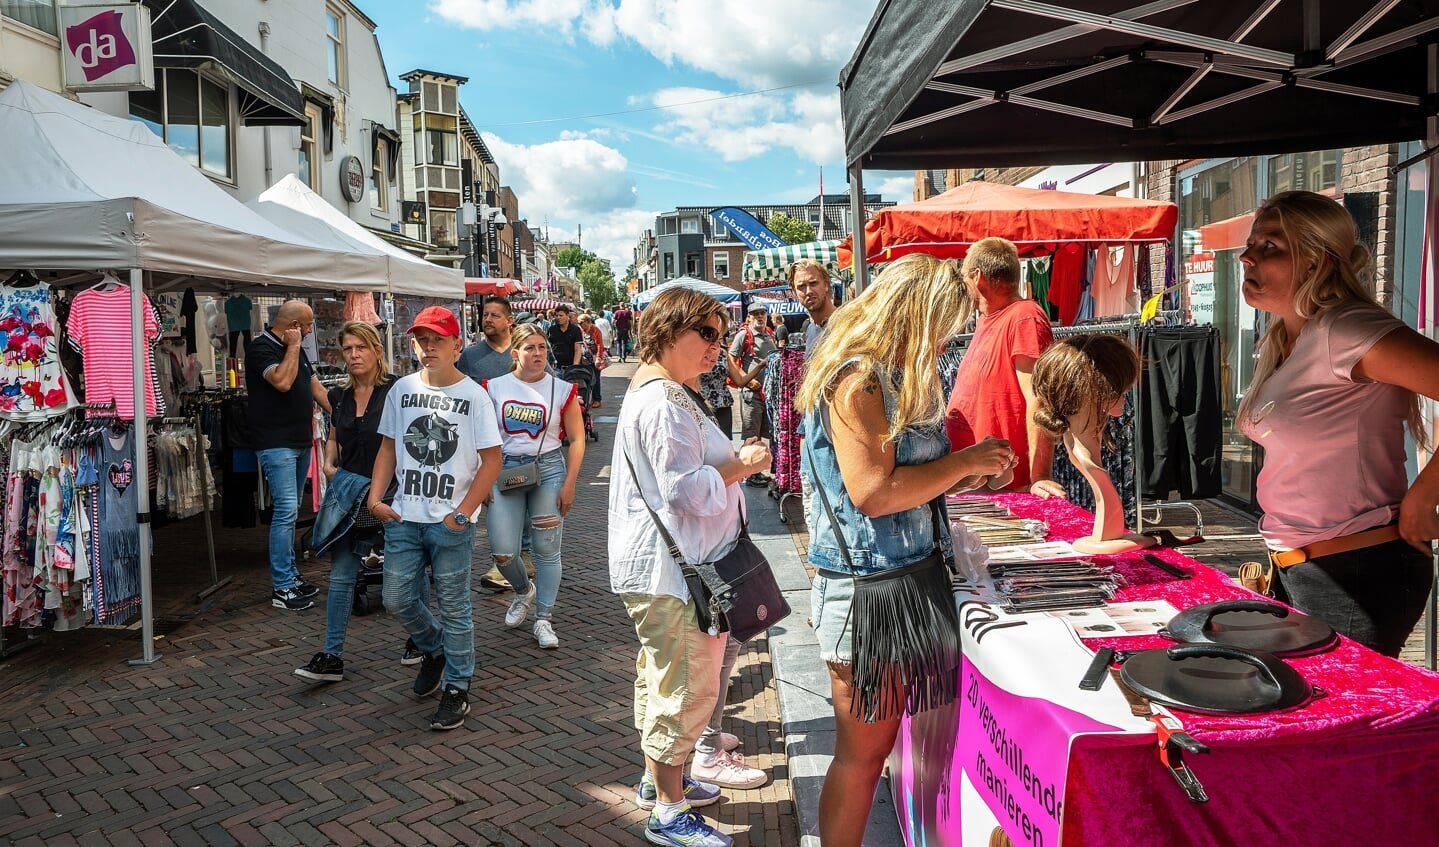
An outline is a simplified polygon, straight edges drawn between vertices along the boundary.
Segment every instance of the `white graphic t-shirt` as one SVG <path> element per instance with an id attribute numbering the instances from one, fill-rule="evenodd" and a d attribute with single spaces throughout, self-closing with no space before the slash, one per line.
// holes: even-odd
<path id="1" fill-rule="evenodd" d="M 548 374 L 535 383 L 524 382 L 512 373 L 485 382 L 497 412 L 499 429 L 503 440 L 502 453 L 514 456 L 532 456 L 560 447 L 564 437 L 563 414 L 577 395 L 577 386 Z"/>
<path id="2" fill-rule="evenodd" d="M 493 404 L 485 388 L 463 376 L 454 384 L 440 388 L 425 385 L 422 370 L 400 378 L 387 394 L 378 433 L 395 441 L 397 493 L 393 505 L 403 520 L 430 523 L 442 522 L 465 496 L 480 467 L 479 450 L 501 445 Z"/>

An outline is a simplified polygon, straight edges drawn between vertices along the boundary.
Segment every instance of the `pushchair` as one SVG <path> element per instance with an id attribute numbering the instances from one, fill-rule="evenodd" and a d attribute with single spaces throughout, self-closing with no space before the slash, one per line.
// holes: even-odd
<path id="1" fill-rule="evenodd" d="M 582 358 L 581 363 L 564 369 L 561 377 L 577 386 L 577 395 L 580 402 L 586 437 L 591 441 L 599 441 L 599 435 L 595 429 L 589 406 L 592 387 L 597 372 L 593 368 L 593 357 L 586 351 Z"/>

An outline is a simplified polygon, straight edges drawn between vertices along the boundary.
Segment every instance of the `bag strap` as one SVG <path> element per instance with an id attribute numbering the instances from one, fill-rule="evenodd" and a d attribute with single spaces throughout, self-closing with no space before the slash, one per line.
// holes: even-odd
<path id="1" fill-rule="evenodd" d="M 689 567 L 686 563 L 673 537 L 656 512 L 650 505 L 638 479 L 634 466 L 628 455 L 622 447 L 621 451 L 640 497 L 659 532 L 666 544 L 673 559 L 683 570 Z"/>
<path id="2" fill-rule="evenodd" d="M 551 374 L 551 381 L 549 402 L 546 410 L 548 417 L 546 421 L 546 427 L 542 432 L 542 436 L 537 451 L 537 457 L 543 454 L 543 445 L 552 421 L 552 417 L 555 413 L 554 404 L 554 400 L 557 377 Z"/>

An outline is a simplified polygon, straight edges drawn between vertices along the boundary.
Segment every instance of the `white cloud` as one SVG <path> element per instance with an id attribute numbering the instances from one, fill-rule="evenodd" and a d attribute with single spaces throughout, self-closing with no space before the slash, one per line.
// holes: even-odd
<path id="1" fill-rule="evenodd" d="M 726 161 L 739 161 L 762 155 L 774 149 L 791 149 L 798 158 L 818 164 L 844 159 L 843 137 L 838 96 L 801 91 L 791 95 L 755 95 L 723 98 L 723 92 L 693 88 L 670 88 L 654 93 L 649 102 L 662 107 L 666 123 L 654 131 L 670 133 L 676 141 L 710 149 Z"/>
<path id="2" fill-rule="evenodd" d="M 884 200 L 902 203 L 912 202 L 914 198 L 914 175 L 886 178 L 872 185 L 866 182 L 864 186 L 866 193 L 879 193 Z"/>
<path id="3" fill-rule="evenodd" d="M 589 218 L 583 223 L 582 246 L 608 262 L 617 280 L 623 285 L 623 272 L 634 259 L 633 252 L 643 231 L 653 228 L 657 211 L 626 210 Z M 568 230 L 572 237 L 575 229 L 572 225 Z"/>
<path id="4" fill-rule="evenodd" d="M 482 30 L 544 28 L 569 39 L 578 33 L 595 45 L 609 47 L 620 41 L 631 42 L 668 65 L 685 65 L 756 89 L 818 80 L 837 81 L 839 71 L 848 60 L 876 6 L 876 0 L 808 0 L 804 2 L 776 2 L 772 0 L 729 0 L 723 3 L 681 2 L 670 0 L 530 0 L 433 0 L 430 9 L 449 22 Z"/>
<path id="5" fill-rule="evenodd" d="M 628 162 L 621 153 L 592 139 L 571 137 L 535 145 L 511 144 L 490 133 L 484 133 L 483 138 L 499 165 L 504 182 L 513 188 L 521 200 L 521 214 L 535 224 L 543 221 L 546 216 L 557 219 L 575 219 L 619 209 L 632 209 L 637 203 L 637 186 L 628 171 Z"/>

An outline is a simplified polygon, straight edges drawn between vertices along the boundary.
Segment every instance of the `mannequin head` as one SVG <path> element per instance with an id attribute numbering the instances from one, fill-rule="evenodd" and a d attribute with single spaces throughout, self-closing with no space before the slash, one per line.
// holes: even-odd
<path id="1" fill-rule="evenodd" d="M 1056 436 L 1070 432 L 1079 434 L 1096 428 L 1103 432 L 1108 418 L 1121 412 L 1123 396 L 1137 381 L 1139 373 L 1139 357 L 1126 339 L 1114 335 L 1095 334 L 1069 337 L 1056 342 L 1034 364 L 1033 387 L 1038 405 L 1034 418 L 1036 424 Z"/>

